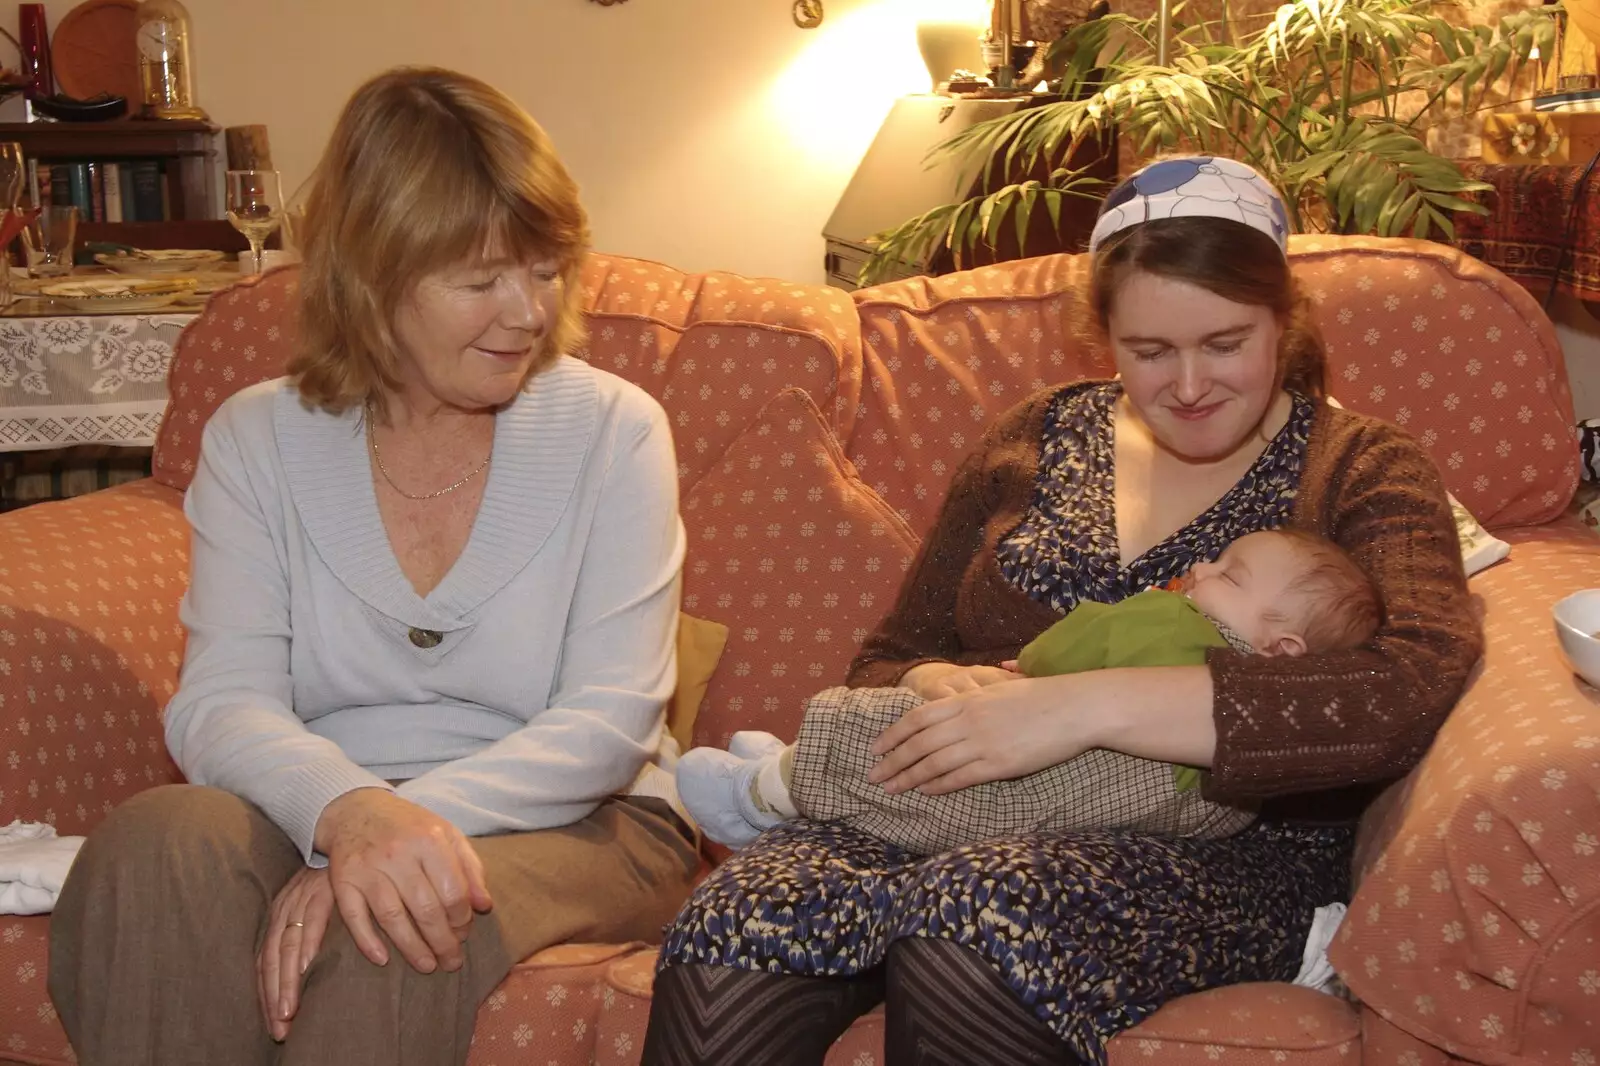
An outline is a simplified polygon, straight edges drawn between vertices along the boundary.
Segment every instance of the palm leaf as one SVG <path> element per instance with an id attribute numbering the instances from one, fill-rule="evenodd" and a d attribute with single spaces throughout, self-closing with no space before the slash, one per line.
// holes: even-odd
<path id="1" fill-rule="evenodd" d="M 1463 197 L 1481 186 L 1464 178 L 1456 164 L 1430 154 L 1421 136 L 1428 123 L 1480 108 L 1495 84 L 1521 74 L 1535 46 L 1548 55 L 1553 49 L 1555 7 L 1535 7 L 1510 14 L 1492 26 L 1465 28 L 1451 21 L 1455 0 L 1297 0 L 1284 4 L 1256 29 L 1229 41 L 1175 9 L 1172 60 L 1164 67 L 1153 63 L 1155 19 L 1113 15 L 1076 27 L 1051 48 L 1047 61 L 1060 75 L 1060 95 L 1053 101 L 967 128 L 929 153 L 929 162 L 961 161 L 967 199 L 940 206 L 879 235 L 862 277 L 873 281 L 924 262 L 935 248 L 948 248 L 959 264 L 984 245 L 992 248 L 1009 223 L 1023 244 L 1032 216 L 1042 202 L 1057 232 L 1065 199 L 1098 195 L 1099 185 L 1065 164 L 1080 146 L 1115 132 L 1145 150 L 1175 147 L 1231 155 L 1255 166 L 1279 186 L 1296 222 L 1309 218 L 1342 230 L 1423 236 L 1452 232 L 1452 215 L 1485 208 Z M 1017 176 L 1044 172 L 1048 181 L 1017 181 Z"/>

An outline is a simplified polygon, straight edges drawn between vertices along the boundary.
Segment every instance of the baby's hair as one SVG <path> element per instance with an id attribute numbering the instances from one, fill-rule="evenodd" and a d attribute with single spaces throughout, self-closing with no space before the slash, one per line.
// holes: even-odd
<path id="1" fill-rule="evenodd" d="M 1326 538 L 1300 530 L 1280 528 L 1277 533 L 1289 538 L 1308 565 L 1306 571 L 1289 585 L 1287 592 L 1296 599 L 1304 615 L 1303 634 L 1308 651 L 1315 653 L 1351 649 L 1371 638 L 1383 624 L 1384 609 L 1380 592 L 1368 574 L 1343 550 Z"/>

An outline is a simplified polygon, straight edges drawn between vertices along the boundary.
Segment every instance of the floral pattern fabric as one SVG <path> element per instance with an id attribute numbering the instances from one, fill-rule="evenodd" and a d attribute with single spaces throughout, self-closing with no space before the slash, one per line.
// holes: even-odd
<path id="1" fill-rule="evenodd" d="M 145 447 L 153 445 L 168 398 L 167 380 L 177 338 L 194 314 L 165 314 L 137 316 L 58 316 L 0 319 L 0 448 L 7 450 L 36 450 L 80 444 L 103 444 Z"/>
<path id="2" fill-rule="evenodd" d="M 1107 1042 L 1178 996 L 1245 981 L 1290 981 L 1298 970 L 1315 907 L 1346 897 L 1353 828 L 1258 823 L 1232 839 L 1208 840 L 1103 832 L 1066 835 L 1035 833 L 982 843 L 923 859 L 839 823 L 796 820 L 779 826 L 722 865 L 700 886 L 668 933 L 661 964 L 700 964 L 818 977 L 854 975 L 882 965 L 891 941 L 912 936 L 944 938 L 976 950 L 1034 1013 L 1067 1042 L 1074 1062 L 1099 1066 L 1107 1061 Z"/>

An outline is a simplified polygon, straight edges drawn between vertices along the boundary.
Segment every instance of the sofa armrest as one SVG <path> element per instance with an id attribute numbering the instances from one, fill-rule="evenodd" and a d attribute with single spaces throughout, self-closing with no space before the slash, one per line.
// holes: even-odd
<path id="1" fill-rule="evenodd" d="M 1549 606 L 1573 590 L 1600 585 L 1600 539 L 1568 518 L 1547 526 L 1504 534 L 1513 545 L 1510 560 L 1473 578 L 1472 589 L 1485 617 L 1486 651 L 1480 670 L 1420 766 L 1384 795 L 1364 819 L 1357 851 L 1358 891 L 1330 955 L 1352 992 L 1389 1023 L 1455 1056 L 1485 1063 L 1577 1062 L 1584 1021 L 1600 1009 L 1600 959 L 1593 946 L 1600 937 L 1600 694 L 1577 679 L 1560 659 Z"/>
<path id="2" fill-rule="evenodd" d="M 62 833 L 86 833 L 116 804 L 144 788 L 181 780 L 162 742 L 161 711 L 175 688 L 185 638 L 177 614 L 188 573 L 188 532 L 179 492 L 146 480 L 68 500 L 33 506 L 0 516 L 0 825 L 15 819 L 51 822 Z"/>

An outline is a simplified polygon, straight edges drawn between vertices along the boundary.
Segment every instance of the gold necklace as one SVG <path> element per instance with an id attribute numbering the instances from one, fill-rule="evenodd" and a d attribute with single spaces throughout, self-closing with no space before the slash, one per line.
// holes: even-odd
<path id="1" fill-rule="evenodd" d="M 440 490 L 423 494 L 412 494 L 407 492 L 396 483 L 385 467 L 376 440 L 372 408 L 369 403 L 365 410 L 365 417 L 369 447 L 376 465 L 382 477 L 394 491 L 408 500 L 421 501 L 439 497 L 459 489 L 481 473 L 488 467 L 492 458 L 492 444 L 490 452 L 478 466 L 454 483 Z"/>

